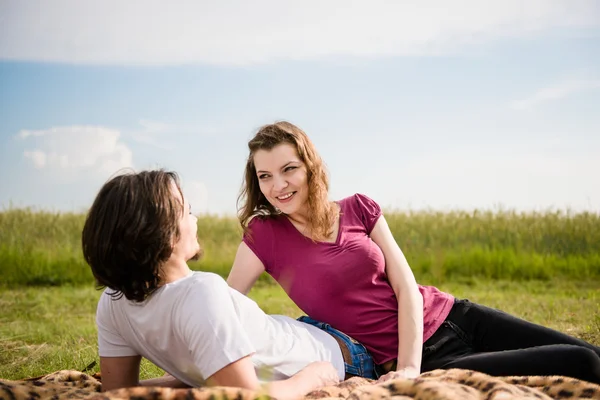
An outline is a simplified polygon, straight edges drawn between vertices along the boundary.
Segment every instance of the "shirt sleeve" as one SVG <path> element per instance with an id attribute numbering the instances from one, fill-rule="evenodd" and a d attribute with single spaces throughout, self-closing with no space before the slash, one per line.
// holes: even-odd
<path id="1" fill-rule="evenodd" d="M 260 217 L 254 217 L 249 224 L 249 233 L 244 234 L 243 241 L 258 258 L 262 262 L 266 272 L 271 273 L 273 249 L 274 242 L 273 237 L 273 229 L 268 220 L 263 219 Z"/>
<path id="2" fill-rule="evenodd" d="M 367 234 L 370 234 L 375 225 L 382 213 L 380 206 L 373 200 L 365 195 L 356 193 L 355 195 L 356 205 L 363 224 L 366 230 Z"/>
<path id="3" fill-rule="evenodd" d="M 226 366 L 244 357 L 255 353 L 255 349 L 242 325 L 230 293 L 230 288 L 221 277 L 214 275 L 203 281 L 196 282 L 191 288 L 186 300 L 182 305 L 180 318 L 184 321 L 182 333 L 183 339 L 188 345 L 188 350 L 204 379 L 208 378 Z"/>
<path id="4" fill-rule="evenodd" d="M 96 315 L 96 321 L 98 332 L 98 352 L 100 357 L 116 357 L 133 356 L 138 355 L 137 351 L 129 346 L 125 340 L 118 332 L 114 325 L 114 320 L 111 315 L 111 301 L 114 301 L 110 295 L 103 293 L 99 299 Z"/>

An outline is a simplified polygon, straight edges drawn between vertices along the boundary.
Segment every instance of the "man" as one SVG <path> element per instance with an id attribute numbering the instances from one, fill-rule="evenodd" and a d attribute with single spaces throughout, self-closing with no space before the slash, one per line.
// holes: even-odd
<path id="1" fill-rule="evenodd" d="M 196 386 L 205 385 L 231 386 L 257 390 L 263 384 L 270 395 L 277 398 L 297 398 L 316 388 L 337 383 L 348 370 L 375 379 L 371 357 L 360 365 L 354 360 L 364 360 L 365 348 L 343 334 L 328 327 L 326 331 L 284 316 L 268 316 L 250 299 L 231 288 L 216 274 L 190 271 L 187 260 L 198 258 L 201 251 L 196 235 L 197 221 L 180 187 L 176 173 L 159 170 L 126 174 L 114 177 L 101 188 L 87 216 L 82 235 L 83 254 L 99 286 L 106 288 L 99 301 L 96 316 L 103 390 L 108 390 L 139 385 Z M 140 357 L 145 357 L 169 373 L 173 377 L 139 382 Z"/>

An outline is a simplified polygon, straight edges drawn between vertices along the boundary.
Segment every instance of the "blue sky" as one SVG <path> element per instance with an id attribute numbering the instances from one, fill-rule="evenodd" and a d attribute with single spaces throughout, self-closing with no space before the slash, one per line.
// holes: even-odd
<path id="1" fill-rule="evenodd" d="M 234 214 L 246 156 L 246 143 L 260 125 L 284 118 L 302 127 L 315 142 L 330 171 L 332 200 L 358 192 L 367 194 L 389 209 L 504 209 L 529 210 L 563 209 L 600 211 L 600 3 L 593 1 L 442 1 L 399 2 L 307 1 L 296 3 L 266 0 L 249 3 L 231 0 L 194 2 L 120 1 L 89 2 L 71 1 L 0 1 L 0 206 L 84 212 L 103 183 L 120 168 L 140 169 L 162 167 L 179 171 L 195 213 Z"/>

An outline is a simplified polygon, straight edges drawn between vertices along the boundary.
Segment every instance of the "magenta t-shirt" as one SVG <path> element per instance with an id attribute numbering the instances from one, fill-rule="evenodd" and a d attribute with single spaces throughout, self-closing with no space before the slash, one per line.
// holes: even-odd
<path id="1" fill-rule="evenodd" d="M 394 292 L 387 280 L 384 257 L 380 248 L 370 239 L 369 234 L 382 213 L 377 202 L 360 193 L 337 202 L 341 208 L 338 237 L 334 243 L 315 242 L 301 234 L 285 215 L 269 217 L 255 217 L 250 223 L 251 238 L 245 235 L 244 241 L 263 263 L 266 270 L 283 288 L 289 296 L 309 317 L 327 323 L 364 344 L 378 365 L 398 357 L 398 303 Z M 419 285 L 424 305 L 424 342 L 434 334 L 450 312 L 454 299 L 452 295 L 439 291 L 436 287 Z"/>

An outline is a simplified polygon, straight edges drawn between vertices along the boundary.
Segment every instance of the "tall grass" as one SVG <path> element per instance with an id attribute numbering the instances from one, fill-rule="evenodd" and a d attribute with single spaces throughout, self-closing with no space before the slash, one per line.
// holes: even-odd
<path id="1" fill-rule="evenodd" d="M 437 212 L 433 211 L 405 212 L 388 211 L 385 216 L 396 240 L 405 253 L 418 280 L 438 282 L 448 279 L 469 279 L 473 277 L 512 280 L 547 279 L 553 277 L 572 279 L 600 279 L 600 215 L 592 213 L 545 212 L 537 213 L 519 213 L 511 211 L 485 212 Z M 10 209 L 0 212 L 0 285 L 40 285 L 85 284 L 93 281 L 92 275 L 81 254 L 80 236 L 85 216 L 80 214 L 43 212 L 26 209 Z M 230 268 L 241 237 L 241 231 L 235 218 L 200 216 L 198 223 L 198 234 L 205 253 L 203 260 L 191 264 L 192 268 L 213 271 L 225 277 Z"/>
<path id="2" fill-rule="evenodd" d="M 386 218 L 396 240 L 405 253 L 416 274 L 429 274 L 438 279 L 473 276 L 497 279 L 547 279 L 553 276 L 581 279 L 600 277 L 600 214 L 586 212 L 574 213 L 559 211 L 520 213 L 513 211 L 484 212 L 476 210 L 472 212 L 386 212 Z"/>

